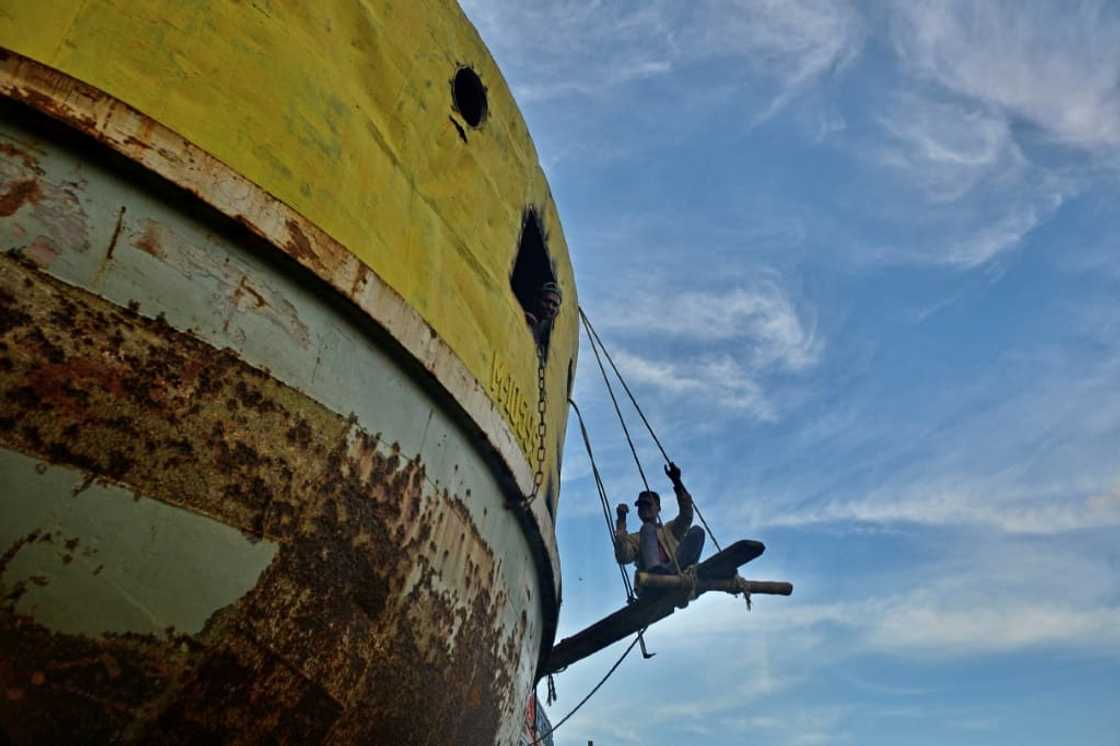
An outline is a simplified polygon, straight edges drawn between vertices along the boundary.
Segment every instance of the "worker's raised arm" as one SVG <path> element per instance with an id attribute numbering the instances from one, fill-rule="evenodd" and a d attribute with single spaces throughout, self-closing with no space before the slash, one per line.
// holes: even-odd
<path id="1" fill-rule="evenodd" d="M 694 512 L 692 496 L 684 486 L 681 477 L 681 469 L 674 463 L 670 462 L 665 467 L 665 472 L 671 481 L 678 503 L 679 513 L 670 523 L 670 527 L 673 533 L 680 540 L 692 525 Z"/>
<path id="2" fill-rule="evenodd" d="M 628 564 L 636 561 L 638 556 L 638 544 L 627 530 L 626 523 L 629 507 L 622 502 L 616 509 L 616 523 L 614 537 L 615 555 L 616 561 L 622 564 Z"/>

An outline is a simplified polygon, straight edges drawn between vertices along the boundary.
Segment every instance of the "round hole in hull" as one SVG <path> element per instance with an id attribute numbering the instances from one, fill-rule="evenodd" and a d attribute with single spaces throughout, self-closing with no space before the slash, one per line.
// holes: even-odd
<path id="1" fill-rule="evenodd" d="M 486 89 L 478 75 L 470 67 L 462 67 L 457 71 L 452 84 L 453 100 L 455 107 L 469 126 L 474 127 L 479 127 L 487 115 L 487 102 Z"/>

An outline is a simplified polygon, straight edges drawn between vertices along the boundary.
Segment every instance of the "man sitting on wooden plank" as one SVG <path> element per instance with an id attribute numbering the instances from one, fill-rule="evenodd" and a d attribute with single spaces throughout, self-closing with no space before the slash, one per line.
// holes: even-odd
<path id="1" fill-rule="evenodd" d="M 694 512 L 692 497 L 681 481 L 681 469 L 670 462 L 664 469 L 671 482 L 678 501 L 679 511 L 677 517 L 663 525 L 659 522 L 660 498 L 656 492 L 647 490 L 639 493 L 636 504 L 642 525 L 638 532 L 628 533 L 626 526 L 628 507 L 620 503 L 616 509 L 615 552 L 616 560 L 622 564 L 637 563 L 638 570 L 660 574 L 673 574 L 697 563 L 706 537 L 702 528 L 692 526 Z"/>

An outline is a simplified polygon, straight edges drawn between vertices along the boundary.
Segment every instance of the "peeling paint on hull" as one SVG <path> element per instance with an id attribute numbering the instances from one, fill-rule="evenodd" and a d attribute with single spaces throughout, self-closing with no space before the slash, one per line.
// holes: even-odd
<path id="1" fill-rule="evenodd" d="M 14 614 L 61 633 L 91 636 L 110 634 L 162 635 L 170 630 L 187 635 L 198 634 L 213 613 L 236 602 L 255 586 L 276 555 L 277 543 L 244 533 L 199 513 L 178 509 L 160 501 L 141 498 L 113 483 L 88 482 L 88 476 L 79 470 L 49 464 L 9 450 L 0 450 L 0 471 L 7 479 L 3 510 L 6 519 L 0 527 L 0 546 L 6 549 L 0 587 Z"/>
<path id="2" fill-rule="evenodd" d="M 465 430 L 359 318 L 303 287 L 306 280 L 208 212 L 184 212 L 164 186 L 113 174 L 113 159 L 99 165 L 8 121 L 0 125 L 0 142 L 19 153 L 0 160 L 0 190 L 31 177 L 38 189 L 0 222 L 0 393 L 0 465 L 20 489 L 0 495 L 0 523 L 21 528 L 0 547 L 0 725 L 15 744 L 71 741 L 77 733 L 88 743 L 506 743 L 515 740 L 544 632 L 534 551 L 506 502 L 500 482 Z M 49 568 L 92 544 L 97 532 L 62 529 L 58 515 L 36 515 L 23 496 L 45 488 L 69 514 L 95 510 L 99 497 L 112 494 L 120 531 L 142 537 L 161 525 L 212 526 L 204 551 L 221 538 L 255 558 L 236 572 L 249 580 L 183 617 L 156 593 L 145 599 L 154 631 L 129 617 L 121 598 L 98 601 L 94 591 L 66 603 L 97 603 L 100 622 L 62 623 L 40 603 L 53 588 Z M 192 573 L 175 541 L 142 545 L 154 571 Z M 66 563 L 102 583 L 92 556 Z M 215 562 L 235 560 L 230 552 L 212 551 Z"/>

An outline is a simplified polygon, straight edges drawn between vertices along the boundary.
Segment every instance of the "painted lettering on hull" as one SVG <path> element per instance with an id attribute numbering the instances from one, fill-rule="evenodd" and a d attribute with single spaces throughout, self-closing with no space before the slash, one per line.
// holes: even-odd
<path id="1" fill-rule="evenodd" d="M 515 377 L 510 370 L 509 366 L 496 355 L 493 355 L 489 383 L 490 393 L 494 400 L 506 414 L 521 447 L 525 453 L 533 453 L 537 450 L 533 439 L 536 435 L 539 418 L 536 408 L 537 392 L 523 392 Z"/>

